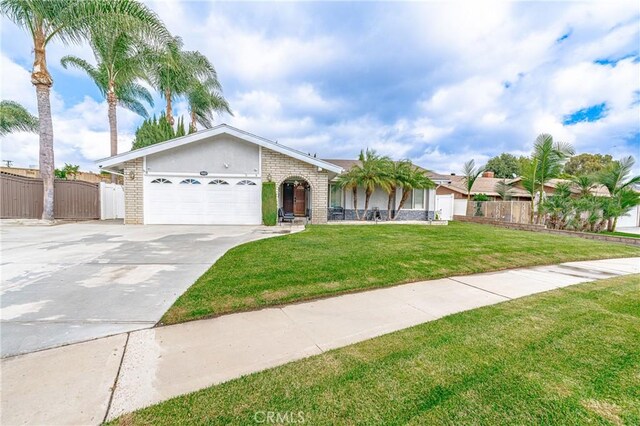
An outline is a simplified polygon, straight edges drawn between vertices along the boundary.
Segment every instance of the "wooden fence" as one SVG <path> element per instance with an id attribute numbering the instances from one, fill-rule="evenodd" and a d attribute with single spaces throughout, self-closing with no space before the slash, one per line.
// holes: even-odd
<path id="1" fill-rule="evenodd" d="M 42 217 L 43 199 L 43 184 L 41 178 L 28 178 L 0 172 L 0 218 L 27 218 L 38 219 Z M 60 180 L 56 179 L 54 185 L 54 218 L 59 219 L 100 219 L 100 197 L 98 184 L 71 180 Z"/>
<path id="2" fill-rule="evenodd" d="M 511 223 L 530 224 L 531 203 L 527 201 L 470 201 L 467 205 L 467 209 L 466 216 L 471 217 L 483 217 L 504 222 Z"/>

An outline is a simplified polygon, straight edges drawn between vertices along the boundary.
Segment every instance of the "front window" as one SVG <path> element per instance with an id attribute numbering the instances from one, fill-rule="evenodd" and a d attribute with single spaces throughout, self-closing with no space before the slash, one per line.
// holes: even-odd
<path id="1" fill-rule="evenodd" d="M 414 189 L 413 191 L 412 202 L 412 208 L 418 210 L 424 210 L 425 208 L 425 202 L 424 204 L 425 196 L 425 190 L 423 189 Z"/>
<path id="2" fill-rule="evenodd" d="M 343 192 L 341 187 L 337 185 L 332 184 L 330 186 L 329 203 L 329 207 L 333 208 L 336 207 L 342 207 L 343 205 L 343 198 L 342 196 Z"/>

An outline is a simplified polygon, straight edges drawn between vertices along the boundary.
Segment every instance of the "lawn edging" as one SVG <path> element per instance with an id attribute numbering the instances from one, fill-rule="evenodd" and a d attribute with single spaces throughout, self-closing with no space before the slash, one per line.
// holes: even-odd
<path id="1" fill-rule="evenodd" d="M 550 229 L 543 225 L 531 224 L 510 223 L 484 217 L 472 217 L 455 215 L 454 218 L 455 221 L 490 225 L 511 229 L 569 236 L 612 243 L 621 243 L 640 247 L 640 238 L 608 235 L 593 233 L 574 231 Z"/>

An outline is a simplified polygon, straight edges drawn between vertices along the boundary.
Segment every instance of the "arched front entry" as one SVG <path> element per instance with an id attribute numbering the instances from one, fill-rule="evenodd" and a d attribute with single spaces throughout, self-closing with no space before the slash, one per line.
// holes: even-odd
<path id="1" fill-rule="evenodd" d="M 311 214 L 312 198 L 312 188 L 308 180 L 298 176 L 294 176 L 283 180 L 279 187 L 279 203 L 285 214 L 292 214 L 297 217 L 305 217 L 310 218 Z"/>

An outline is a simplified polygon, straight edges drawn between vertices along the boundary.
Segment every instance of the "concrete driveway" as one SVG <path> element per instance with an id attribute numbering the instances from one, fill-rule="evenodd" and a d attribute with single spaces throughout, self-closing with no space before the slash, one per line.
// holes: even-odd
<path id="1" fill-rule="evenodd" d="M 0 317 L 1 353 L 3 357 L 139 329 L 152 327 L 179 296 L 227 250 L 242 243 L 275 235 L 280 229 L 251 226 L 200 226 L 178 225 L 128 226 L 112 222 L 84 222 L 51 226 L 1 225 L 1 284 Z"/>

